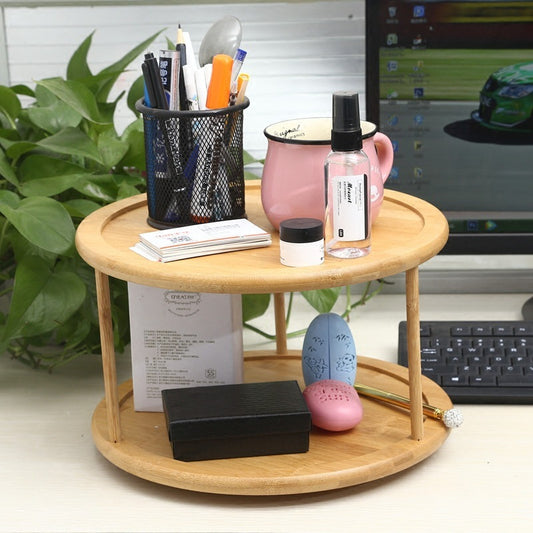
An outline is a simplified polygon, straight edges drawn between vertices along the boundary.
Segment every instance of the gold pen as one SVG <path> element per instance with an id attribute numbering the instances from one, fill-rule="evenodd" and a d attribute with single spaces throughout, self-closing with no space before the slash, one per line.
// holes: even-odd
<path id="1" fill-rule="evenodd" d="M 410 410 L 410 400 L 403 396 L 361 384 L 355 382 L 354 388 L 361 395 L 380 400 Z M 463 422 L 463 415 L 458 409 L 454 408 L 446 410 L 423 403 L 423 410 L 424 414 L 432 418 L 442 421 L 447 428 L 458 428 Z"/>

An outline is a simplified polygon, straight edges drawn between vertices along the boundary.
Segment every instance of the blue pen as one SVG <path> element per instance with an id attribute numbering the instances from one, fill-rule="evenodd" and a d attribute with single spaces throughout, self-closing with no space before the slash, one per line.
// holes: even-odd
<path id="1" fill-rule="evenodd" d="M 247 52 L 239 48 L 234 55 L 231 75 L 230 88 L 230 96 L 229 105 L 235 105 L 237 97 L 238 91 L 238 77 L 243 64 L 245 58 L 247 54 Z"/>

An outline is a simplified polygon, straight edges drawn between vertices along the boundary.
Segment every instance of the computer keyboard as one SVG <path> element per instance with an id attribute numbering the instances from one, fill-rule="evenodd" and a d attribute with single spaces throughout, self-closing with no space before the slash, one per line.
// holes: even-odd
<path id="1" fill-rule="evenodd" d="M 529 404 L 533 403 L 533 322 L 517 321 L 420 321 L 422 373 L 439 384 L 455 403 L 474 403 Z M 399 323 L 398 363 L 407 367 L 407 350 L 406 321 Z"/>

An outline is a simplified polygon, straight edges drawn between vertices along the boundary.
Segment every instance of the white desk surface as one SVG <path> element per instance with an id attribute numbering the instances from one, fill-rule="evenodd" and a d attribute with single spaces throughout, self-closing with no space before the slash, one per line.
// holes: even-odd
<path id="1" fill-rule="evenodd" d="M 0 364 L 0 531 L 107 532 L 306 532 L 347 531 L 454 532 L 531 531 L 533 466 L 533 406 L 462 405 L 465 424 L 452 432 L 442 447 L 433 455 L 413 468 L 379 481 L 329 492 L 275 497 L 248 497 L 201 494 L 158 485 L 135 477 L 117 468 L 99 454 L 92 442 L 90 424 L 93 409 L 104 394 L 99 356 L 88 357 L 50 374 L 31 370 L 3 355 Z M 380 295 L 352 315 L 352 327 L 358 353 L 394 361 L 396 356 L 397 322 L 404 318 L 404 297 L 397 295 Z M 421 319 L 520 319 L 520 306 L 527 295 L 422 295 L 421 300 Z M 290 329 L 307 325 L 314 315 L 307 305 L 299 301 Z M 120 382 L 130 377 L 129 356 L 118 357 L 118 370 Z M 245 344 L 249 348 L 263 343 L 257 335 L 245 333 Z M 290 342 L 290 347 L 302 346 L 300 338 Z M 272 331 L 272 317 L 262 321 Z"/>

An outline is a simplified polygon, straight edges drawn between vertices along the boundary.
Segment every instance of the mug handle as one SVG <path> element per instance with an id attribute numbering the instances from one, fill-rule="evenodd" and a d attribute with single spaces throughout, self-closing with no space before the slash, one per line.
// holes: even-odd
<path id="1" fill-rule="evenodd" d="M 388 179 L 391 169 L 392 169 L 394 153 L 392 143 L 386 135 L 378 131 L 374 135 L 374 142 L 378 158 L 383 184 Z"/>

